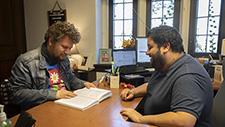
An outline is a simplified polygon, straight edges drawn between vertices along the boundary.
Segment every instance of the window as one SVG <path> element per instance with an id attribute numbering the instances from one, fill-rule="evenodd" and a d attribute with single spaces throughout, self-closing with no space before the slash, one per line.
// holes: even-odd
<path id="1" fill-rule="evenodd" d="M 167 25 L 176 27 L 178 30 L 179 26 L 179 20 L 180 4 L 180 0 L 147 0 L 147 25 L 151 28 L 161 25 Z M 146 32 L 148 32 L 147 30 Z"/>
<path id="2" fill-rule="evenodd" d="M 225 32 L 224 25 L 224 14 L 224 0 L 192 0 L 191 3 L 191 15 L 190 19 L 189 40 L 189 50 L 188 50 L 190 54 L 197 57 L 206 55 L 211 54 L 217 57 L 220 52 L 221 48 L 222 37 L 223 38 L 225 37 L 224 30 Z"/>
<path id="3" fill-rule="evenodd" d="M 120 58 L 121 56 L 130 57 L 128 58 L 122 62 L 124 66 L 125 65 L 128 65 L 132 63 L 136 63 L 136 51 L 135 44 L 133 47 L 129 48 L 124 48 L 123 46 L 123 42 L 127 42 L 128 38 L 130 41 L 131 39 L 136 37 L 137 31 L 137 0 L 110 0 L 109 3 L 109 47 L 113 49 L 112 51 L 113 53 L 113 59 L 116 64 L 117 62 L 116 60 L 122 59 Z M 135 54 L 134 53 L 135 56 L 128 55 L 126 56 L 123 54 L 130 54 L 130 52 L 134 52 Z M 120 54 L 122 55 L 117 55 Z"/>
<path id="4" fill-rule="evenodd" d="M 114 50 L 123 49 L 122 45 L 124 40 L 131 39 L 134 37 L 132 36 L 136 36 L 136 30 L 137 26 L 136 24 L 137 4 L 137 0 L 111 0 L 109 1 L 110 3 L 109 20 L 110 24 L 109 41 L 110 39 L 109 47 L 113 49 Z"/>
<path id="5" fill-rule="evenodd" d="M 129 39 L 138 37 L 137 36 L 137 8 L 138 0 L 110 0 L 109 3 L 109 48 L 113 48 L 113 52 L 117 50 L 128 51 L 135 51 L 136 53 L 136 45 L 132 48 L 124 48 L 123 45 L 123 41 Z M 146 14 L 147 24 L 148 28 L 150 28 L 161 25 L 168 25 L 176 27 L 178 30 L 179 26 L 179 20 L 180 4 L 180 0 L 146 0 L 147 8 L 147 16 Z M 146 32 L 148 32 L 148 29 L 146 29 Z M 115 57 L 117 56 L 112 56 Z"/>

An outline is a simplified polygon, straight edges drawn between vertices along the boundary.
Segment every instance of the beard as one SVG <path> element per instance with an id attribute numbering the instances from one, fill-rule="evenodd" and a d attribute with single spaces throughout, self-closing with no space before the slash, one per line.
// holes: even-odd
<path id="1" fill-rule="evenodd" d="M 151 63 L 152 67 L 154 67 L 156 71 L 158 71 L 162 72 L 164 69 L 166 63 L 164 57 L 160 52 L 161 51 L 157 51 L 157 53 L 151 56 Z"/>
<path id="2" fill-rule="evenodd" d="M 62 61 L 68 56 L 66 54 L 62 54 L 56 58 L 58 58 L 58 61 Z"/>
<path id="3" fill-rule="evenodd" d="M 63 61 L 66 57 L 66 55 L 62 54 L 57 54 L 55 53 L 54 55 L 54 53 L 50 55 L 49 58 L 48 58 L 50 63 L 52 64 L 56 64 L 61 61 Z"/>

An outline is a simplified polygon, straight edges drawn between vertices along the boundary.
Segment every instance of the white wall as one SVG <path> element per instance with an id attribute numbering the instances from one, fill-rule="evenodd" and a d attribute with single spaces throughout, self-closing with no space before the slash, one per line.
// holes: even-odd
<path id="1" fill-rule="evenodd" d="M 188 42 L 189 28 L 190 12 L 190 0 L 181 0 L 181 8 L 180 23 L 180 32 L 183 39 L 184 48 L 185 52 L 188 52 Z"/>
<path id="2" fill-rule="evenodd" d="M 71 22 L 72 23 L 77 27 L 81 34 L 81 40 L 78 46 L 80 53 L 85 56 L 88 56 L 88 65 L 92 65 L 92 64 L 96 63 L 96 45 L 101 47 L 102 43 L 101 39 L 102 37 L 101 30 L 101 17 L 101 6 L 99 12 L 99 4 L 101 4 L 101 0 L 58 0 L 59 3 L 63 9 L 66 9 L 67 13 L 67 21 Z M 24 0 L 25 25 L 26 27 L 27 49 L 28 50 L 33 49 L 40 45 L 44 40 L 44 35 L 46 31 L 48 26 L 47 11 L 52 9 L 56 0 Z"/>
<path id="3" fill-rule="evenodd" d="M 109 14 L 108 16 L 109 12 L 109 1 L 107 0 L 102 0 L 102 40 L 103 42 L 102 45 L 103 43 L 102 47 L 104 48 L 108 48 L 109 46 L 109 42 L 108 44 L 109 40 L 109 32 L 108 34 L 109 28 Z"/>
<path id="4" fill-rule="evenodd" d="M 138 8 L 137 15 L 138 13 L 137 18 L 137 29 L 138 27 L 137 32 L 137 36 L 143 37 L 146 36 L 146 26 L 147 28 L 146 21 L 146 0 L 139 0 L 138 3 Z"/>

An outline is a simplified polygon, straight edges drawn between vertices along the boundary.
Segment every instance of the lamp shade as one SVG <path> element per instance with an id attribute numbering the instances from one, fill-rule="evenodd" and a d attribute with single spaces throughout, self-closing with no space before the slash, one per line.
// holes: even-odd
<path id="1" fill-rule="evenodd" d="M 71 54 L 80 54 L 76 44 L 73 44 L 73 46 L 71 50 Z"/>
<path id="2" fill-rule="evenodd" d="M 80 54 L 73 54 L 68 57 L 70 62 L 70 67 L 72 68 L 75 63 L 77 66 L 81 66 L 83 61 L 84 61 L 83 55 L 82 57 Z"/>

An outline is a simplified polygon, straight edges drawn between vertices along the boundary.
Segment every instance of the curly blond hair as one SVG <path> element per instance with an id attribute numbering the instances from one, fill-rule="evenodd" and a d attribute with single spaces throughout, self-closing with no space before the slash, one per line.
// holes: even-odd
<path id="1" fill-rule="evenodd" d="M 50 26 L 45 34 L 45 37 L 44 38 L 46 42 L 47 42 L 49 38 L 51 38 L 53 43 L 57 42 L 62 38 L 65 36 L 68 36 L 73 42 L 75 44 L 79 42 L 81 37 L 79 32 L 77 28 L 72 24 L 68 22 L 63 22 L 59 21 Z"/>

